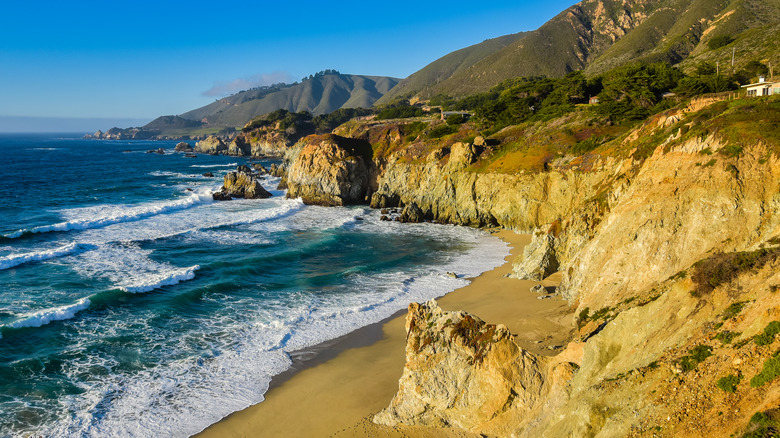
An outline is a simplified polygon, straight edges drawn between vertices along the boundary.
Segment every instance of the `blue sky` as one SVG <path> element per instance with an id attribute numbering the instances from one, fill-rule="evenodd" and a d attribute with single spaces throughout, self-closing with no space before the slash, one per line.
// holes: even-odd
<path id="1" fill-rule="evenodd" d="M 134 121 L 151 120 L 159 115 L 182 113 L 206 104 L 223 95 L 257 85 L 282 80 L 294 81 L 323 69 L 336 69 L 344 73 L 405 77 L 447 53 L 490 38 L 535 28 L 577 1 L 573 0 L 457 1 L 317 1 L 279 2 L 221 1 L 54 1 L 4 0 L 0 20 L 0 116 L 96 119 Z M 0 130 L 8 131 L 7 124 L 0 121 Z"/>

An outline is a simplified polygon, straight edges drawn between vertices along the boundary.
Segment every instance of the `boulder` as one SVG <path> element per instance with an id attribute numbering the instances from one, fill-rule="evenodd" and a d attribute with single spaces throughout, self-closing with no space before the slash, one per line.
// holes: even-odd
<path id="1" fill-rule="evenodd" d="M 425 219 L 425 214 L 419 207 L 416 203 L 411 203 L 406 205 L 397 219 L 399 222 L 408 223 L 422 223 Z"/>
<path id="2" fill-rule="evenodd" d="M 434 299 L 425 304 L 411 303 L 406 319 L 407 342 L 406 347 L 406 364 L 399 382 L 399 389 L 389 406 L 372 418 L 375 423 L 390 426 L 403 425 L 438 427 L 455 426 L 468 431 L 493 435 L 511 436 L 506 432 L 499 434 L 490 430 L 490 422 L 507 411 L 526 412 L 541 400 L 545 390 L 547 359 L 532 354 L 517 346 L 506 326 L 488 324 L 476 317 L 463 312 L 447 312 L 440 309 Z"/>
<path id="3" fill-rule="evenodd" d="M 220 138 L 213 136 L 209 136 L 205 139 L 197 142 L 194 148 L 195 152 L 204 153 L 213 155 L 217 155 L 221 153 L 225 153 L 228 148 Z"/>
<path id="4" fill-rule="evenodd" d="M 513 270 L 513 277 L 524 280 L 528 280 L 539 281 L 556 272 L 560 266 L 556 256 L 555 245 L 555 237 L 553 233 L 537 232 L 534 235 L 530 243 L 524 247 L 522 260 L 516 261 Z"/>
<path id="5" fill-rule="evenodd" d="M 241 172 L 230 172 L 224 176 L 224 183 L 222 189 L 216 193 L 220 193 L 219 197 L 254 199 L 263 198 L 268 198 L 273 195 L 264 189 L 255 176 L 249 173 Z M 223 200 L 218 198 L 215 192 L 214 197 L 215 200 Z"/>
<path id="6" fill-rule="evenodd" d="M 215 175 L 211 172 L 204 172 L 202 176 L 210 178 L 213 178 L 214 176 Z"/>
<path id="7" fill-rule="evenodd" d="M 175 151 L 180 152 L 192 152 L 195 150 L 194 149 L 189 143 L 185 142 L 179 142 L 175 147 Z"/>
<path id="8" fill-rule="evenodd" d="M 257 170 L 257 172 L 262 175 L 269 174 L 269 170 L 266 168 L 260 163 L 254 163 L 252 166 L 256 172 Z"/>
<path id="9" fill-rule="evenodd" d="M 228 155 L 237 156 L 247 156 L 251 155 L 251 146 L 246 140 L 243 136 L 239 136 L 232 140 L 227 149 Z"/>
<path id="10" fill-rule="evenodd" d="M 341 137 L 333 134 L 307 137 L 308 143 L 304 144 L 296 158 L 292 161 L 287 174 L 288 198 L 300 197 L 304 203 L 331 206 L 365 203 L 370 190 L 370 173 L 373 166 L 373 151 L 370 143 L 364 140 Z"/>

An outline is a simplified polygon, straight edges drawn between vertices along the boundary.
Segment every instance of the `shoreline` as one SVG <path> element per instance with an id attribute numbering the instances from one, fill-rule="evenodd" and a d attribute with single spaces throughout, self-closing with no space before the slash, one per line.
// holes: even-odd
<path id="1" fill-rule="evenodd" d="M 377 426 L 370 421 L 373 415 L 388 405 L 396 392 L 405 361 L 405 309 L 384 320 L 359 329 L 343 336 L 290 354 L 294 364 L 286 371 L 273 377 L 264 401 L 229 415 L 193 436 L 198 438 L 256 436 L 332 436 L 344 438 L 366 436 L 401 437 L 471 437 L 476 435 L 457 429 L 435 429 L 399 426 L 395 427 Z M 520 280 L 505 277 L 512 271 L 512 263 L 530 240 L 530 235 L 521 235 L 508 230 L 501 230 L 493 234 L 508 244 L 510 251 L 503 264 L 470 280 L 469 284 L 436 299 L 444 310 L 465 310 L 490 323 L 503 323 L 515 336 L 519 346 L 536 354 L 553 355 L 558 352 L 553 347 L 564 345 L 571 333 L 572 314 L 567 303 L 559 297 L 540 301 L 529 289 L 540 282 Z M 546 286 L 557 285 L 560 276 L 556 274 L 540 283 Z"/>

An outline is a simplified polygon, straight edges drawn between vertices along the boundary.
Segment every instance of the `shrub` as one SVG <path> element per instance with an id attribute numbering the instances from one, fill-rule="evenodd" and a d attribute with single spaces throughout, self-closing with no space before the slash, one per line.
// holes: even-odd
<path id="1" fill-rule="evenodd" d="M 732 393 L 736 392 L 737 385 L 738 385 L 742 378 L 742 376 L 738 375 L 730 375 L 720 378 L 716 383 L 717 387 L 725 392 Z"/>
<path id="2" fill-rule="evenodd" d="M 699 363 L 703 361 L 708 357 L 712 356 L 712 347 L 705 345 L 698 345 L 690 350 L 688 355 L 681 357 L 680 364 L 684 372 L 685 371 L 690 371 L 696 368 Z"/>
<path id="3" fill-rule="evenodd" d="M 449 125 L 454 126 L 463 124 L 466 120 L 466 116 L 465 118 L 462 114 L 455 114 L 448 116 L 446 119 L 446 123 Z"/>
<path id="4" fill-rule="evenodd" d="M 744 308 L 747 304 L 747 302 L 737 302 L 732 304 L 726 309 L 721 316 L 723 320 L 726 320 L 732 318 L 740 313 Z"/>
<path id="5" fill-rule="evenodd" d="M 732 158 L 738 157 L 743 151 L 743 147 L 738 145 L 728 145 L 718 150 L 719 154 Z"/>
<path id="6" fill-rule="evenodd" d="M 756 345 L 762 346 L 771 344 L 774 340 L 775 336 L 780 332 L 780 321 L 772 321 L 764 329 L 763 333 L 756 335 L 753 339 Z"/>
<path id="7" fill-rule="evenodd" d="M 377 115 L 376 119 L 381 120 L 404 118 L 418 117 L 422 116 L 426 114 L 421 108 L 413 106 L 405 105 L 400 105 L 400 106 L 385 108 L 380 111 Z"/>
<path id="8" fill-rule="evenodd" d="M 457 126 L 455 126 L 444 124 L 437 127 L 431 130 L 429 134 L 428 133 L 429 138 L 436 139 L 440 138 L 444 136 L 456 133 L 458 130 Z"/>
<path id="9" fill-rule="evenodd" d="M 776 437 L 780 431 L 780 421 L 774 418 L 775 415 L 770 416 L 769 413 L 776 414 L 772 411 L 765 412 L 758 412 L 752 416 L 748 425 L 746 433 L 741 438 L 765 438 Z"/>
<path id="10" fill-rule="evenodd" d="M 732 43 L 735 39 L 728 35 L 721 35 L 712 38 L 708 43 L 708 48 L 711 50 L 715 50 L 719 48 L 724 47 Z"/>
<path id="11" fill-rule="evenodd" d="M 776 249 L 762 249 L 752 252 L 718 253 L 695 264 L 692 279 L 696 284 L 696 288 L 691 293 L 695 296 L 710 292 L 717 287 L 730 282 L 743 272 L 754 269 L 759 269 L 769 262 L 777 258 L 779 251 Z"/>
<path id="12" fill-rule="evenodd" d="M 780 376 L 780 357 L 776 354 L 764 362 L 762 371 L 751 379 L 750 383 L 751 387 L 760 387 Z"/>
<path id="13" fill-rule="evenodd" d="M 720 341 L 724 344 L 728 344 L 741 334 L 740 332 L 733 332 L 725 330 L 719 333 L 714 338 Z"/>

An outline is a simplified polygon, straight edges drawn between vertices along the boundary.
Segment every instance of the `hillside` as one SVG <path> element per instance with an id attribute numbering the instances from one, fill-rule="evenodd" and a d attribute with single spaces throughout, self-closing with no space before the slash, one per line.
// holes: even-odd
<path id="1" fill-rule="evenodd" d="M 453 52 L 440 58 L 403 80 L 395 87 L 375 103 L 379 105 L 391 102 L 393 99 L 412 96 L 418 91 L 439 83 L 450 78 L 455 74 L 467 69 L 486 57 L 495 53 L 522 37 L 527 33 L 517 33 L 487 40 L 483 42 Z"/>
<path id="2" fill-rule="evenodd" d="M 535 31 L 498 38 L 491 48 L 497 49 L 497 42 L 510 42 L 469 65 L 464 64 L 453 70 L 451 61 L 460 51 L 447 55 L 411 76 L 389 95 L 428 98 L 440 94 L 459 97 L 486 91 L 505 80 L 520 76 L 538 76 L 559 77 L 571 71 L 584 70 L 590 76 L 637 61 L 679 63 L 688 70 L 701 61 L 719 62 L 730 66 L 732 51 L 735 55 L 735 67 L 739 68 L 753 60 L 766 61 L 776 52 L 780 18 L 780 3 L 753 0 L 585 0 L 562 12 Z M 726 45 L 717 47 L 710 42 L 716 37 L 725 38 Z"/>

